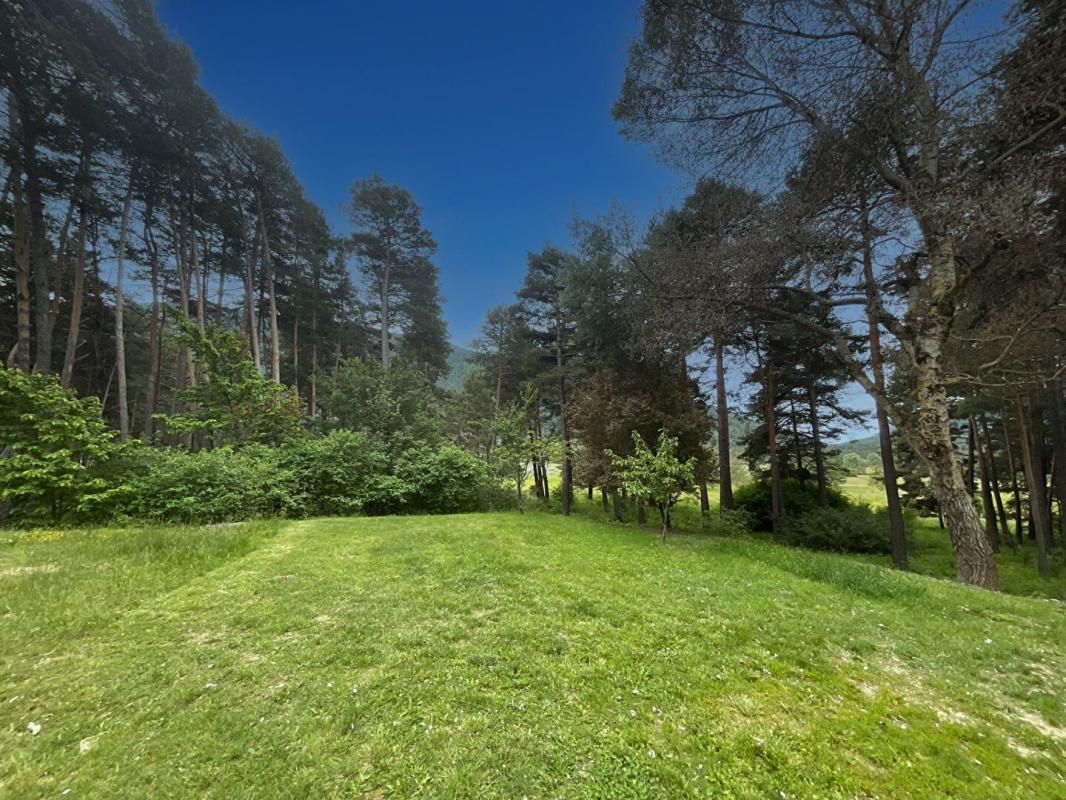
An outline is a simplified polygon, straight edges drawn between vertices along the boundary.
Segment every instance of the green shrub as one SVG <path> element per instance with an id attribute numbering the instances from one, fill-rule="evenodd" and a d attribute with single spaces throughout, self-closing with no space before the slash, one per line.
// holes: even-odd
<path id="1" fill-rule="evenodd" d="M 752 532 L 753 528 L 750 515 L 746 511 L 738 510 L 719 509 L 710 513 L 702 522 L 703 530 L 714 535 L 727 536 L 741 536 Z"/>
<path id="2" fill-rule="evenodd" d="M 752 529 L 762 531 L 769 531 L 772 527 L 772 504 L 770 484 L 767 480 L 743 485 L 734 492 L 735 507 L 749 514 Z M 782 480 L 782 492 L 785 517 L 795 517 L 820 508 L 817 485 L 809 482 L 803 483 L 793 479 Z M 849 500 L 839 491 L 831 487 L 828 491 L 829 507 L 836 509 L 846 509 L 849 505 Z"/>
<path id="3" fill-rule="evenodd" d="M 486 509 L 489 480 L 487 468 L 481 460 L 453 444 L 442 441 L 433 445 L 424 445 L 406 450 L 399 458 L 395 466 L 395 475 L 411 489 L 401 510 L 408 513 L 456 513 L 477 511 Z"/>
<path id="4" fill-rule="evenodd" d="M 104 475 L 108 463 L 116 459 L 123 449 L 114 441 L 114 434 L 102 419 L 99 401 L 94 398 L 80 398 L 71 390 L 63 389 L 54 376 L 25 373 L 0 366 L 0 517 L 7 516 L 23 521 L 46 518 L 56 521 L 63 519 L 83 519 L 90 515 L 93 501 L 107 496 L 110 486 Z"/>
<path id="5" fill-rule="evenodd" d="M 121 487 L 117 512 L 129 518 L 186 523 L 202 523 L 244 520 L 259 517 L 291 514 L 298 506 L 292 473 L 281 466 L 278 450 L 264 446 L 250 446 L 237 450 L 226 448 L 193 452 L 180 450 L 144 449 L 128 471 Z"/>
<path id="6" fill-rule="evenodd" d="M 324 436 L 306 436 L 291 441 L 283 448 L 280 460 L 283 470 L 292 476 L 296 494 L 294 512 L 302 516 L 349 515 L 368 510 L 384 514 L 401 507 L 409 490 L 406 485 L 392 476 L 386 454 L 364 433 L 339 429 Z"/>
<path id="7" fill-rule="evenodd" d="M 886 511 L 876 512 L 866 506 L 854 505 L 844 508 L 816 508 L 794 516 L 786 516 L 780 530 L 780 539 L 783 543 L 818 550 L 861 553 L 890 553 L 889 534 L 889 520 Z"/>

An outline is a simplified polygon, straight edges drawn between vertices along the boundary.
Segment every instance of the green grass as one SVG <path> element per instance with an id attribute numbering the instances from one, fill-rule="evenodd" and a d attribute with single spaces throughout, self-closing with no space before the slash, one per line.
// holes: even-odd
<path id="1" fill-rule="evenodd" d="M 0 679 L 0 796 L 17 798 L 69 797 L 812 798 L 1066 798 L 1066 618 L 1057 602 L 988 593 L 839 557 L 785 549 L 756 540 L 676 535 L 663 547 L 651 532 L 591 520 L 532 513 L 319 521 L 215 528 L 16 535 L 0 552 L 2 672 Z"/>

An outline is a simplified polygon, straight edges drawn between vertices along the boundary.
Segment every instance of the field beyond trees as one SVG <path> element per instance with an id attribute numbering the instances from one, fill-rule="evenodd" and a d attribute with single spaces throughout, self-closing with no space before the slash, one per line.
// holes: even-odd
<path id="1" fill-rule="evenodd" d="M 865 563 L 855 557 L 816 554 L 744 538 L 675 534 L 662 547 L 655 532 L 573 516 L 513 513 L 256 523 L 202 528 L 9 533 L 0 556 L 2 674 L 0 794 L 13 797 L 148 797 L 516 797 L 1064 798 L 1062 764 L 1066 749 L 1066 621 L 1057 602 L 987 592 Z"/>

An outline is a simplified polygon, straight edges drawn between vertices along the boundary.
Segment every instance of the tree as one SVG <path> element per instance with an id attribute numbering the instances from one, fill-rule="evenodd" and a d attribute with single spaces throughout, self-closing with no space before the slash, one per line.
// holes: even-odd
<path id="1" fill-rule="evenodd" d="M 440 438 L 440 421 L 432 388 L 423 374 L 408 365 L 399 363 L 389 370 L 381 362 L 350 359 L 337 366 L 331 373 L 323 377 L 320 398 L 323 421 L 329 426 L 364 432 L 390 453 L 395 454 L 421 443 Z"/>
<path id="2" fill-rule="evenodd" d="M 640 435 L 633 432 L 633 455 L 621 457 L 610 453 L 614 469 L 618 475 L 622 486 L 633 496 L 654 505 L 660 511 L 662 523 L 661 540 L 665 543 L 667 532 L 670 526 L 670 510 L 684 493 L 692 490 L 695 478 L 695 458 L 682 462 L 677 458 L 677 439 L 660 432 L 655 452 L 651 450 Z"/>
<path id="3" fill-rule="evenodd" d="M 517 292 L 532 340 L 543 352 L 545 388 L 556 390 L 557 410 L 562 448 L 562 509 L 565 516 L 570 513 L 572 500 L 573 468 L 567 407 L 568 375 L 570 367 L 571 347 L 574 334 L 574 323 L 567 315 L 563 298 L 571 257 L 557 248 L 548 246 L 540 252 L 528 254 L 528 266 L 522 289 Z"/>
<path id="4" fill-rule="evenodd" d="M 657 140 L 670 158 L 738 170 L 745 164 L 790 168 L 805 158 L 814 139 L 831 143 L 839 157 L 859 165 L 878 180 L 913 223 L 916 258 L 900 260 L 897 281 L 910 288 L 905 301 L 906 326 L 880 306 L 878 317 L 901 343 L 914 365 L 918 403 L 915 418 L 903 419 L 843 342 L 833 338 L 842 360 L 925 461 L 950 530 L 960 580 L 987 588 L 999 587 L 995 562 L 951 445 L 945 351 L 960 294 L 983 265 L 960 261 L 958 254 L 964 230 L 977 218 L 1000 217 L 990 176 L 1008 173 L 1013 159 L 1066 117 L 1063 113 L 1040 129 L 1003 140 L 978 160 L 966 158 L 961 138 L 983 110 L 976 100 L 995 78 L 997 57 L 1008 40 L 974 21 L 964 0 L 883 3 L 857 6 L 845 1 L 781 0 L 757 4 L 708 1 L 650 0 L 644 6 L 644 33 L 631 49 L 624 85 L 615 112 L 629 136 Z M 850 297 L 847 287 L 824 285 L 826 303 L 837 309 Z M 967 31 L 974 31 L 966 60 L 953 57 Z"/>
<path id="5" fill-rule="evenodd" d="M 412 310 L 410 304 L 413 300 L 429 307 L 418 310 L 421 329 L 416 333 L 427 353 L 440 351 L 439 337 L 444 333 L 439 324 L 439 309 L 435 317 L 430 308 L 439 306 L 434 268 L 430 260 L 437 246 L 421 220 L 421 209 L 407 190 L 388 184 L 377 174 L 370 178 L 356 181 L 350 188 L 351 200 L 349 216 L 356 229 L 352 241 L 358 267 L 364 278 L 370 295 L 367 306 L 375 316 L 380 338 L 381 361 L 387 371 L 392 361 L 392 336 L 398 332 L 404 335 L 412 333 L 412 327 L 397 332 L 396 310 L 403 310 L 406 302 L 408 313 Z"/>
<path id="6" fill-rule="evenodd" d="M 100 403 L 94 398 L 78 398 L 73 391 L 62 388 L 54 376 L 27 373 L 0 367 L 0 440 L 7 452 L 0 460 L 0 518 L 12 512 L 21 517 L 47 516 L 56 521 L 69 514 L 84 510 L 86 504 L 104 495 L 108 486 L 99 469 L 121 454 L 110 431 L 100 417 Z"/>
<path id="7" fill-rule="evenodd" d="M 202 332 L 196 324 L 186 321 L 182 323 L 182 344 L 190 348 L 203 366 L 205 381 L 182 390 L 191 410 L 171 415 L 160 415 L 160 420 L 171 433 L 205 433 L 214 445 L 278 444 L 300 433 L 303 408 L 299 397 L 289 389 L 261 376 L 248 356 L 243 336 L 234 331 L 224 331 L 208 325 Z"/>

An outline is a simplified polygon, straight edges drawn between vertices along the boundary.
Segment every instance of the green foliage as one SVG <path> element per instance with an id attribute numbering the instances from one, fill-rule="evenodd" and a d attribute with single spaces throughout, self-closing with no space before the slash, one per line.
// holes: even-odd
<path id="1" fill-rule="evenodd" d="M 389 452 L 395 454 L 426 441 L 435 440 L 439 435 L 441 424 L 431 385 L 424 375 L 399 360 L 386 370 L 379 362 L 353 359 L 342 364 L 322 380 L 320 404 L 327 424 L 364 433 Z"/>
<path id="2" fill-rule="evenodd" d="M 735 509 L 725 509 L 721 508 L 701 520 L 701 527 L 704 532 L 714 535 L 735 537 L 750 534 L 753 530 L 750 516 L 746 511 Z"/>
<path id="3" fill-rule="evenodd" d="M 228 447 L 194 452 L 166 449 L 143 449 L 133 461 L 119 492 L 120 502 L 117 509 L 122 515 L 136 519 L 189 523 L 235 521 L 291 513 L 298 506 L 294 496 L 292 475 L 281 468 L 278 449 L 257 445 L 250 445 L 236 451 Z"/>
<path id="4" fill-rule="evenodd" d="M 695 479 L 695 458 L 682 462 L 677 458 L 677 439 L 661 431 L 654 453 L 640 435 L 634 431 L 633 436 L 634 453 L 623 458 L 611 453 L 612 468 L 623 488 L 634 497 L 643 499 L 658 508 L 663 515 L 664 534 L 669 521 L 669 510 L 678 500 L 682 494 L 692 490 Z"/>
<path id="5" fill-rule="evenodd" d="M 49 517 L 54 520 L 75 516 L 88 510 L 94 500 L 106 496 L 109 487 L 102 471 L 123 449 L 114 442 L 114 434 L 101 418 L 100 403 L 94 398 L 78 398 L 75 392 L 63 389 L 54 376 L 25 373 L 0 367 L 0 507 L 6 507 L 12 517 L 21 520 Z"/>
<path id="6" fill-rule="evenodd" d="M 299 514 L 306 516 L 340 516 L 359 513 L 367 509 L 392 508 L 399 504 L 404 494 L 404 484 L 389 474 L 389 461 L 383 450 L 364 433 L 341 430 L 315 437 L 309 436 L 296 438 L 284 446 L 280 457 L 281 470 L 292 477 Z"/>
<path id="7" fill-rule="evenodd" d="M 205 381 L 182 390 L 181 397 L 190 410 L 178 414 L 157 416 L 171 433 L 205 433 L 214 445 L 277 444 L 299 434 L 303 409 L 299 396 L 286 387 L 261 376 L 247 355 L 245 338 L 238 332 L 211 327 L 202 332 L 189 321 L 182 321 L 179 342 L 190 348 L 203 368 Z"/>
<path id="8" fill-rule="evenodd" d="M 451 443 L 441 441 L 433 444 L 424 444 L 406 451 L 400 456 L 394 468 L 396 477 L 406 488 L 402 506 L 384 509 L 385 513 L 425 513 L 442 514 L 481 511 L 485 509 L 488 472 L 483 461 Z"/>
<path id="9" fill-rule="evenodd" d="M 769 481 L 759 481 L 743 485 L 734 491 L 735 507 L 749 514 L 752 527 L 756 530 L 767 531 L 772 528 L 772 506 L 771 487 Z M 793 479 L 782 480 L 782 492 L 784 515 L 788 517 L 800 515 L 819 508 L 819 501 L 817 486 L 810 482 L 803 482 Z M 849 500 L 837 489 L 830 487 L 828 491 L 829 508 L 843 509 L 849 506 Z"/>
<path id="10" fill-rule="evenodd" d="M 821 550 L 861 553 L 890 553 L 889 535 L 890 523 L 886 511 L 874 511 L 866 506 L 849 506 L 841 508 L 816 508 L 795 516 L 786 516 L 781 527 L 780 540 L 787 544 Z"/>

